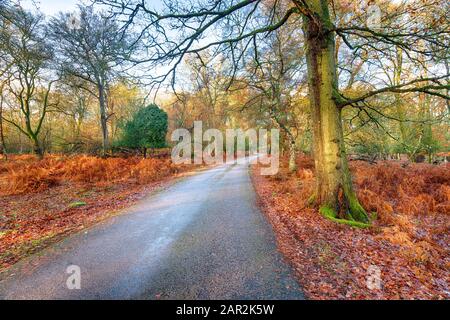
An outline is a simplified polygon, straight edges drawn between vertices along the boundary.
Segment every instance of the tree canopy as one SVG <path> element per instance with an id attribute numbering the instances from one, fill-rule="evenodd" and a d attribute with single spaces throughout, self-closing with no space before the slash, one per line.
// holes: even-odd
<path id="1" fill-rule="evenodd" d="M 97 0 L 90 6 L 79 5 L 78 19 L 72 20 L 73 13 L 61 13 L 49 19 L 39 19 L 39 27 L 32 28 L 33 37 L 26 39 L 30 49 L 38 44 L 46 48 L 32 55 L 33 59 L 45 58 L 31 78 L 22 74 L 32 64 L 16 61 L 23 56 L 9 53 L 18 48 L 13 41 L 2 41 L 0 63 L 2 80 L 1 119 L 2 151 L 6 144 L 19 153 L 33 145 L 36 153 L 45 150 L 100 152 L 104 156 L 108 156 L 110 142 L 126 141 L 131 148 L 159 145 L 150 139 L 135 114 L 152 97 L 167 113 L 167 130 L 171 131 L 181 126 L 191 131 L 194 121 L 202 120 L 206 128 L 279 128 L 281 133 L 281 152 L 289 154 L 291 171 L 296 172 L 295 159 L 299 151 L 311 153 L 315 159 L 316 186 L 310 202 L 335 214 L 337 219 L 367 223 L 369 218 L 356 197 L 348 164 L 349 159 L 357 157 L 402 159 L 405 155 L 411 162 L 425 157 L 431 164 L 440 152 L 448 152 L 450 97 L 448 50 L 450 34 L 447 3 L 435 0 L 394 1 L 386 0 L 364 2 L 353 0 L 338 1 L 320 0 L 226 0 L 210 1 L 202 0 L 150 2 L 135 0 Z M 10 30 L 27 22 L 27 17 L 39 16 L 7 1 L 2 12 L 2 33 L 5 39 L 14 39 L 19 34 Z M 129 127 L 117 125 L 129 121 Z M 18 16 L 7 12 L 22 12 Z"/>

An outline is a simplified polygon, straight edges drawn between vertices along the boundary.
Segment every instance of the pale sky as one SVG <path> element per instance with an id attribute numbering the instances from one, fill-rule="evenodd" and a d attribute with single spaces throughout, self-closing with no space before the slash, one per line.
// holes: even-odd
<path id="1" fill-rule="evenodd" d="M 77 7 L 77 3 L 79 3 L 83 0 L 18 0 L 23 7 L 29 9 L 34 9 L 35 7 L 34 2 L 42 12 L 47 15 L 54 15 L 61 11 L 75 11 Z M 395 3 L 398 4 L 406 0 L 391 0 Z M 156 0 L 153 0 L 149 2 L 156 4 L 160 2 Z"/>
<path id="2" fill-rule="evenodd" d="M 40 11 L 46 15 L 50 16 L 55 15 L 60 11 L 67 12 L 67 11 L 71 12 L 77 10 L 77 4 L 81 3 L 85 3 L 89 4 L 93 1 L 89 0 L 15 0 L 21 4 L 21 6 L 27 9 L 34 10 L 37 6 Z M 160 4 L 160 0 L 151 0 L 147 2 L 153 9 Z"/>
<path id="3" fill-rule="evenodd" d="M 75 11 L 77 8 L 77 4 L 81 2 L 78 0 L 20 0 L 20 4 L 27 9 L 34 9 L 36 5 L 44 14 L 49 15 L 54 15 L 61 11 Z"/>

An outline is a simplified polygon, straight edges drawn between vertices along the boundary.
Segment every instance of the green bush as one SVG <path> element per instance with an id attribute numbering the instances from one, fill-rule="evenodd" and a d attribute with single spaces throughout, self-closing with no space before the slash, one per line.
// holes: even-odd
<path id="1" fill-rule="evenodd" d="M 140 110 L 133 116 L 133 118 L 124 125 L 124 129 L 123 136 L 119 144 L 120 146 L 132 149 L 138 149 L 142 151 L 146 157 L 146 149 L 157 149 L 166 147 L 166 138 L 168 127 L 168 115 L 156 105 L 152 104 Z"/>

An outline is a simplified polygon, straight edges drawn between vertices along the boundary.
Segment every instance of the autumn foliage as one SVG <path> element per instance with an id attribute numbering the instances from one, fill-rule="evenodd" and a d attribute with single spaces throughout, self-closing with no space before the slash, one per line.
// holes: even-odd
<path id="1" fill-rule="evenodd" d="M 430 299 L 449 298 L 448 271 L 450 264 L 449 246 L 450 222 L 450 164 L 435 165 L 384 161 L 373 164 L 353 160 L 350 165 L 353 174 L 355 188 L 362 205 L 371 214 L 373 227 L 367 230 L 358 229 L 334 223 L 321 216 L 316 208 L 310 206 L 307 201 L 314 190 L 315 181 L 313 159 L 299 155 L 297 162 L 299 168 L 296 173 L 290 175 L 284 166 L 276 176 L 264 177 L 254 174 L 255 186 L 263 206 L 277 232 L 281 249 L 291 260 L 307 295 L 311 298 L 379 299 L 412 298 Z M 372 264 L 382 269 L 382 290 L 368 290 L 366 283 L 368 270 Z"/>
<path id="2" fill-rule="evenodd" d="M 0 163 L 0 193 L 6 195 L 20 194 L 28 192 L 33 192 L 44 191 L 52 187 L 69 182 L 88 184 L 105 185 L 127 181 L 138 184 L 145 184 L 179 172 L 183 168 L 173 165 L 170 159 L 144 159 L 136 157 L 126 158 L 100 158 L 91 156 L 79 155 L 74 157 L 54 156 L 48 156 L 44 159 L 36 162 L 34 156 L 18 156 L 12 161 Z"/>
<path id="3" fill-rule="evenodd" d="M 9 161 L 0 161 L 0 270 L 13 264 L 26 255 L 37 251 L 70 234 L 86 228 L 113 215 L 166 184 L 171 178 L 193 169 L 191 166 L 173 165 L 168 157 L 143 159 L 137 157 L 105 159 L 91 156 L 79 155 L 70 157 L 51 155 L 40 161 L 30 155 L 9 156 Z"/>

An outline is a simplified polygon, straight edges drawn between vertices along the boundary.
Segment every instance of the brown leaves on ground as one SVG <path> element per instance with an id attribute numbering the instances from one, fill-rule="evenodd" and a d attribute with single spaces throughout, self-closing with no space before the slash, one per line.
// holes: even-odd
<path id="1" fill-rule="evenodd" d="M 257 166 L 253 167 L 254 185 L 260 197 L 260 201 L 275 229 L 281 249 L 292 263 L 307 296 L 313 299 L 450 299 L 449 271 L 450 263 L 449 246 L 450 208 L 450 164 L 436 166 L 425 164 L 410 164 L 405 167 L 399 163 L 386 161 L 373 165 L 363 162 L 352 162 L 351 167 L 355 185 L 361 203 L 368 212 L 377 212 L 377 219 L 374 223 L 375 227 L 368 230 L 357 229 L 337 224 L 325 219 L 314 209 L 307 206 L 308 199 L 314 191 L 314 161 L 301 155 L 297 160 L 299 169 L 295 174 L 291 174 L 283 167 L 278 175 L 271 177 L 259 176 Z M 370 278 L 372 265 L 381 269 L 381 289 L 368 289 L 367 282 Z"/>
<path id="2" fill-rule="evenodd" d="M 129 206 L 152 191 L 164 185 L 172 177 L 193 167 L 172 164 L 170 159 L 112 158 L 104 159 L 88 156 L 65 157 L 61 156 L 50 156 L 38 161 L 32 156 L 13 156 L 7 161 L 0 161 L 0 270 L 14 263 L 22 257 L 69 234 L 82 229 L 106 218 L 123 208 Z"/>

